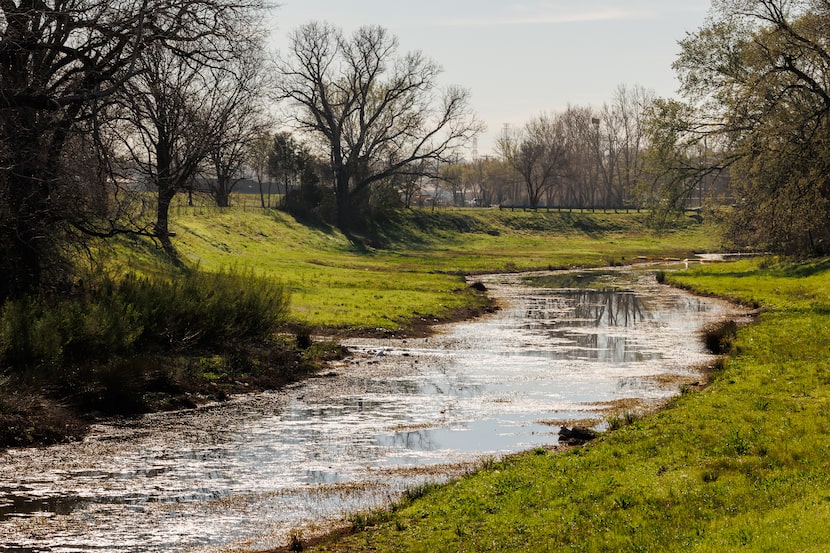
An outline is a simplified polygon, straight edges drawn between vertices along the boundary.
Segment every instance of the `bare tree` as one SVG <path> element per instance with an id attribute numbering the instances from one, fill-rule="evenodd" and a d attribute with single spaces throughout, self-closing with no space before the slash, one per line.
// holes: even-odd
<path id="1" fill-rule="evenodd" d="M 595 161 L 599 171 L 604 207 L 621 207 L 629 203 L 632 193 L 643 173 L 643 159 L 641 153 L 645 146 L 644 115 L 654 97 L 653 93 L 640 86 L 632 86 L 620 85 L 615 91 L 610 104 L 605 104 L 600 112 L 595 115 L 593 120 L 595 127 L 594 147 Z"/>
<path id="2" fill-rule="evenodd" d="M 498 148 L 503 157 L 510 163 L 523 178 L 529 204 L 534 207 L 538 206 L 542 197 L 550 191 L 564 173 L 565 155 L 564 128 L 558 117 L 542 114 L 529 121 L 521 131 L 512 131 L 505 129 L 498 142 Z"/>
<path id="3" fill-rule="evenodd" d="M 139 172 L 152 182 L 158 193 L 154 233 L 163 245 L 172 252 L 169 236 L 169 207 L 177 192 L 194 189 L 198 174 L 206 174 L 205 164 L 210 161 L 217 182 L 212 188 L 219 205 L 227 205 L 232 180 L 244 161 L 245 141 L 257 133 L 259 108 L 254 101 L 258 92 L 256 76 L 258 39 L 257 13 L 249 13 L 246 17 L 226 22 L 220 33 L 179 45 L 176 49 L 153 48 L 145 50 L 138 62 L 143 70 L 126 84 L 124 94 L 120 96 L 125 114 L 121 127 L 124 145 L 130 152 Z"/>
<path id="4" fill-rule="evenodd" d="M 216 134 L 210 144 L 209 155 L 214 179 L 207 179 L 211 193 L 218 207 L 228 207 L 230 203 L 230 194 L 244 176 L 243 170 L 250 158 L 250 153 L 256 139 L 264 134 L 270 125 L 263 102 L 265 90 L 268 84 L 265 78 L 261 40 L 254 34 L 234 45 L 236 50 L 227 63 L 217 69 L 211 69 L 213 86 L 211 109 L 204 114 L 214 121 L 213 128 Z"/>
<path id="5" fill-rule="evenodd" d="M 602 194 L 602 207 L 607 208 L 617 205 L 618 187 L 616 181 L 617 170 L 620 154 L 620 121 L 619 114 L 609 105 L 605 104 L 602 109 L 592 120 L 595 130 L 594 152 L 600 180 L 599 187 Z"/>
<path id="6" fill-rule="evenodd" d="M 153 232 L 166 247 L 171 248 L 169 238 L 169 206 L 178 192 L 192 187 L 201 164 L 209 153 L 213 136 L 208 122 L 200 112 L 201 106 L 192 100 L 208 86 L 201 68 L 192 66 L 186 59 L 160 48 L 144 52 L 140 62 L 145 69 L 127 84 L 123 97 L 124 118 L 119 128 L 125 148 L 129 151 L 139 174 L 157 189 L 156 219 Z"/>
<path id="7" fill-rule="evenodd" d="M 627 203 L 637 189 L 645 170 L 645 160 L 642 154 L 647 145 L 645 126 L 646 115 L 649 111 L 655 99 L 654 92 L 639 86 L 629 87 L 621 84 L 616 90 L 612 101 L 613 109 L 618 115 L 620 127 L 619 159 L 616 165 L 616 180 L 620 186 L 619 198 L 622 203 Z"/>
<path id="8" fill-rule="evenodd" d="M 262 208 L 270 208 L 271 183 L 269 179 L 267 193 L 268 201 L 266 205 L 266 192 L 263 187 L 265 180 L 269 175 L 268 167 L 269 163 L 269 155 L 273 139 L 269 132 L 261 132 L 254 136 L 248 145 L 246 159 L 246 163 L 251 170 L 258 184 Z"/>
<path id="9" fill-rule="evenodd" d="M 566 206 L 583 208 L 596 206 L 598 198 L 599 170 L 594 151 L 595 139 L 595 130 L 592 122 L 596 119 L 593 110 L 589 107 L 570 106 L 560 117 L 562 122 L 565 135 L 566 165 L 564 182 L 563 187 Z"/>
<path id="10" fill-rule="evenodd" d="M 427 162 L 421 159 L 409 173 L 402 173 L 394 179 L 395 184 L 402 198 L 403 203 L 406 208 L 412 207 L 415 197 L 421 193 L 424 177 L 428 172 L 424 166 Z"/>
<path id="11" fill-rule="evenodd" d="M 86 210 L 88 196 L 67 161 L 80 151 L 97 167 L 95 185 L 99 190 L 117 185 L 108 167 L 111 151 L 101 132 L 101 124 L 107 116 L 110 98 L 144 69 L 139 59 L 147 49 L 165 49 L 183 53 L 185 45 L 220 34 L 230 20 L 259 7 L 255 0 L 56 0 L 45 2 L 29 0 L 0 0 L 0 240 L 3 245 L 0 297 L 23 293 L 57 276 L 51 270 L 58 267 L 68 244 L 79 239 L 79 232 L 105 236 L 128 230 L 115 219 L 113 210 Z M 115 195 L 100 193 L 99 199 L 111 202 Z"/>
<path id="12" fill-rule="evenodd" d="M 515 174 L 512 168 L 504 160 L 489 156 L 485 156 L 477 161 L 477 171 L 479 175 L 477 195 L 480 201 L 480 205 L 485 206 L 504 203 L 509 195 L 511 178 Z"/>
<path id="13" fill-rule="evenodd" d="M 465 169 L 463 164 L 457 161 L 440 166 L 438 186 L 449 194 L 452 199 L 452 205 L 457 206 L 463 206 L 465 191 Z"/>
<path id="14" fill-rule="evenodd" d="M 312 22 L 292 32 L 289 53 L 277 61 L 279 98 L 290 101 L 296 125 L 316 139 L 330 160 L 336 200 L 338 226 L 346 231 L 353 227 L 356 198 L 367 197 L 370 186 L 398 174 L 408 172 L 421 161 L 448 159 L 455 149 L 475 136 L 483 128 L 469 110 L 467 92 L 457 87 L 451 87 L 439 93 L 435 82 L 441 70 L 438 65 L 418 52 L 398 55 L 398 40 L 381 27 L 373 26 L 360 27 L 351 37 L 345 37 L 340 30 L 327 24 Z M 425 163 L 423 167 L 434 167 L 435 163 Z"/>

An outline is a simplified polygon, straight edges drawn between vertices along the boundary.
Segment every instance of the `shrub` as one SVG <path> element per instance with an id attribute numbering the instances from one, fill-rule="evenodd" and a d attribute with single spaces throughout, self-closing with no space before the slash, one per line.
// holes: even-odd
<path id="1" fill-rule="evenodd" d="M 5 302 L 0 313 L 0 362 L 14 368 L 49 367 L 67 370 L 69 365 L 110 359 L 131 354 L 140 348 L 161 351 L 180 351 L 197 348 L 214 351 L 233 350 L 240 341 L 263 338 L 274 331 L 287 317 L 288 295 L 282 286 L 267 279 L 233 271 L 212 274 L 194 271 L 177 278 L 154 278 L 129 275 L 117 282 L 105 276 L 98 278 L 67 297 L 56 297 L 40 294 Z"/>
<path id="2" fill-rule="evenodd" d="M 268 279 L 232 271 L 217 273 L 191 272 L 178 279 L 160 280 L 133 276 L 125 278 L 120 287 L 126 302 L 137 307 L 142 314 L 143 329 L 141 345 L 165 349 L 184 350 L 195 347 L 229 349 L 242 340 L 263 338 L 272 332 L 285 320 L 288 309 L 288 295 L 282 286 Z"/>

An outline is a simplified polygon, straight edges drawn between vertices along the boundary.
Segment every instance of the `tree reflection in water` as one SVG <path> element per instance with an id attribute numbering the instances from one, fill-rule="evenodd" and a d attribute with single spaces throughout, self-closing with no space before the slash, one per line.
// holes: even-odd
<path id="1" fill-rule="evenodd" d="M 544 334 L 549 338 L 566 342 L 552 352 L 552 357 L 558 359 L 581 359 L 613 363 L 627 363 L 659 358 L 659 353 L 644 351 L 640 346 L 626 331 L 635 325 L 655 320 L 655 313 L 635 292 L 618 290 L 558 290 L 548 295 L 537 295 L 528 299 L 526 310 L 522 315 L 525 321 L 524 328 L 530 331 Z"/>

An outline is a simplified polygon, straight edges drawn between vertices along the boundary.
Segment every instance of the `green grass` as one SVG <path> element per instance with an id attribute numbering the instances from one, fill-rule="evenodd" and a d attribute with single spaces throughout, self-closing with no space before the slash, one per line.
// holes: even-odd
<path id="1" fill-rule="evenodd" d="M 487 299 L 467 289 L 462 274 L 616 264 L 641 258 L 685 257 L 694 251 L 712 251 L 721 247 L 715 231 L 692 223 L 672 232 L 655 233 L 644 227 L 645 214 L 511 212 L 486 209 L 468 210 L 406 210 L 377 226 L 357 244 L 333 228 L 304 225 L 285 213 L 251 208 L 212 209 L 205 207 L 188 208 L 180 205 L 173 210 L 174 245 L 187 263 L 211 271 L 229 267 L 248 268 L 282 282 L 291 292 L 291 312 L 295 322 L 317 328 L 397 331 L 419 323 L 450 317 L 460 309 L 483 307 Z M 123 244 L 118 253 L 119 266 L 149 271 L 158 254 L 146 243 L 135 241 Z"/>
<path id="2" fill-rule="evenodd" d="M 429 490 L 420 498 L 362 519 L 373 528 L 309 550 L 324 551 L 673 551 L 696 552 L 749 551 L 827 551 L 830 543 L 830 260 L 792 264 L 758 260 L 698 267 L 693 270 L 667 275 L 671 282 L 765 307 L 757 322 L 739 330 L 734 355 L 711 376 L 711 384 L 704 391 L 679 395 L 663 410 L 608 433 L 587 446 L 563 454 L 537 450 L 509 458 L 451 484 Z"/>

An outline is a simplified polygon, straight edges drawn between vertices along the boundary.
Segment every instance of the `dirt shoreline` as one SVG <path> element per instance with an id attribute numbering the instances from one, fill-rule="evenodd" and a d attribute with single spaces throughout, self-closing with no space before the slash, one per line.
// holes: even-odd
<path id="1" fill-rule="evenodd" d="M 39 383 L 27 382 L 22 378 L 0 375 L 0 389 L 4 389 L 4 397 L 0 401 L 0 450 L 19 447 L 37 447 L 82 440 L 93 423 L 115 418 L 137 416 L 149 413 L 191 409 L 211 402 L 224 401 L 236 394 L 278 390 L 287 385 L 324 373 L 328 368 L 328 362 L 346 355 L 346 351 L 336 341 L 349 338 L 418 338 L 433 335 L 438 325 L 473 319 L 497 310 L 492 300 L 486 307 L 461 307 L 441 318 L 414 318 L 406 328 L 396 330 L 380 329 L 347 329 L 325 328 L 293 330 L 299 342 L 309 340 L 293 351 L 288 352 L 263 346 L 248 348 L 227 357 L 229 364 L 255 365 L 260 368 L 254 375 L 230 366 L 227 372 L 208 379 L 187 375 L 211 354 L 183 356 L 138 354 L 132 358 L 118 361 L 119 366 L 139 367 L 137 377 L 132 368 L 129 374 L 135 381 L 122 383 L 126 389 L 107 397 L 91 398 L 95 391 L 86 391 L 75 398 L 58 390 L 59 386 L 45 380 Z M 305 353 L 316 347 L 320 352 L 309 356 Z M 308 337 L 309 330 L 316 336 L 313 340 Z M 105 389 L 99 395 L 108 395 Z"/>

